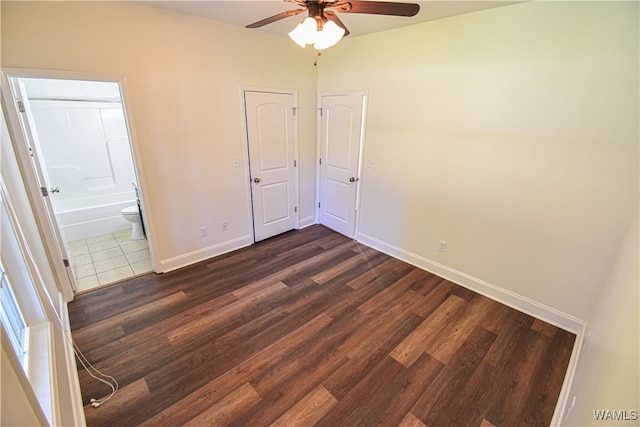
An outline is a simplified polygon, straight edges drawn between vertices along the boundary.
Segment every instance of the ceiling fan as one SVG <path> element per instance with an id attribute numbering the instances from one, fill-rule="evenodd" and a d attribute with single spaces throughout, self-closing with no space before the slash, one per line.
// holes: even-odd
<path id="1" fill-rule="evenodd" d="M 308 10 L 308 17 L 297 26 L 289 35 L 293 41 L 304 48 L 308 44 L 313 44 L 317 50 L 325 49 L 337 43 L 341 38 L 350 34 L 347 28 L 335 12 L 371 14 L 409 17 L 414 16 L 420 11 L 420 4 L 408 3 L 360 0 L 283 0 L 303 7 L 298 9 L 289 10 L 247 25 L 246 28 L 258 28 L 291 16 L 297 15 Z"/>

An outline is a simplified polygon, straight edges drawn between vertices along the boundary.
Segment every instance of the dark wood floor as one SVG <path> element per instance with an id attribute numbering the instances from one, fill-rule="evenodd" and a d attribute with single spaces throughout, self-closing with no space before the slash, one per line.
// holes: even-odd
<path id="1" fill-rule="evenodd" d="M 107 387 L 79 371 L 88 426 L 274 425 L 488 426 L 548 425 L 551 420 L 576 336 L 357 243 L 318 225 L 299 231 L 291 232 L 220 257 L 162 275 L 150 274 L 79 296 L 69 306 L 74 339 L 98 369 L 117 378 L 121 388 L 114 398 L 99 408 L 90 407 L 89 400 L 107 395 Z"/>

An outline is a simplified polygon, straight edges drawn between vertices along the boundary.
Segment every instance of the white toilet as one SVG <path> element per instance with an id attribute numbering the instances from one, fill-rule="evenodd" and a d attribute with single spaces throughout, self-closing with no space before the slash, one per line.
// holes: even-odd
<path id="1" fill-rule="evenodd" d="M 124 219 L 132 223 L 132 240 L 141 240 L 146 239 L 143 232 L 141 219 L 138 206 L 136 205 L 132 205 L 122 209 L 121 213 Z"/>

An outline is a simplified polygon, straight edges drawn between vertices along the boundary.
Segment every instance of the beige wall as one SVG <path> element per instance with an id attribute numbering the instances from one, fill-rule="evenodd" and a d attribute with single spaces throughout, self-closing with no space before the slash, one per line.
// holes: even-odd
<path id="1" fill-rule="evenodd" d="M 37 406 L 37 401 L 33 393 L 29 388 L 30 386 L 26 380 L 20 378 L 23 374 L 20 366 L 14 355 L 10 344 L 6 338 L 2 337 L 1 344 L 0 367 L 0 395 L 3 397 L 0 400 L 0 425 L 5 426 L 23 426 L 28 427 L 43 426 L 47 425 L 46 419 L 39 406 Z"/>
<path id="2" fill-rule="evenodd" d="M 609 277 L 598 298 L 598 306 L 590 326 L 591 336 L 588 340 L 577 371 L 577 379 L 570 396 L 576 396 L 575 405 L 564 425 L 576 426 L 597 425 L 593 410 L 626 411 L 624 417 L 633 421 L 615 423 L 621 425 L 638 425 L 640 421 L 640 335 L 637 328 L 640 323 L 638 304 L 640 297 L 638 278 L 640 273 L 639 230 L 639 214 L 637 210 L 630 225 L 623 245 Z M 635 410 L 635 419 L 631 412 Z"/>
<path id="3" fill-rule="evenodd" d="M 363 170 L 360 234 L 588 322 L 594 327 L 594 347 L 587 347 L 576 385 L 599 387 L 591 368 L 606 376 L 615 365 L 613 379 L 602 389 L 609 399 L 579 389 L 573 422 L 583 422 L 591 404 L 633 405 L 619 394 L 637 385 L 637 377 L 625 383 L 620 366 L 631 363 L 624 354 L 603 348 L 638 332 L 637 320 L 607 340 L 603 338 L 625 320 L 615 315 L 618 304 L 637 316 L 637 266 L 613 262 L 637 253 L 622 244 L 638 202 L 638 72 L 638 2 L 531 2 L 494 9 L 372 35 L 347 39 L 324 53 L 316 71 L 311 50 L 302 51 L 288 39 L 137 4 L 108 2 L 66 3 L 2 2 L 2 66 L 126 74 L 161 260 L 175 259 L 250 233 L 245 169 L 233 169 L 233 157 L 244 158 L 239 87 L 245 85 L 299 89 L 300 98 L 301 218 L 314 216 L 316 82 L 318 91 L 368 90 L 370 95 L 364 160 L 376 160 L 377 168 Z M 199 238 L 199 226 L 209 226 L 209 239 Z M 222 235 L 216 225 L 228 220 L 230 231 Z M 446 254 L 436 251 L 440 240 L 449 242 Z"/>
<path id="4" fill-rule="evenodd" d="M 251 230 L 246 151 L 242 133 L 241 86 L 296 89 L 299 95 L 300 218 L 313 222 L 315 191 L 315 155 L 316 69 L 313 65 L 313 51 L 305 52 L 285 38 L 188 15 L 128 2 L 2 2 L 2 66 L 75 71 L 126 75 L 138 145 L 140 149 L 148 199 L 153 220 L 154 248 L 162 269 L 215 255 L 224 245 L 249 235 Z M 233 168 L 233 157 L 242 158 L 242 168 Z M 208 237 L 200 238 L 200 226 L 208 226 Z M 220 231 L 221 221 L 228 221 L 229 232 Z"/>
<path id="5" fill-rule="evenodd" d="M 368 89 L 370 93 L 359 233 L 406 252 L 581 319 L 589 321 L 638 200 L 638 2 L 532 2 L 493 9 L 344 41 L 323 55 L 319 68 L 318 91 Z M 441 240 L 449 243 L 445 254 L 436 251 Z M 369 159 L 378 161 L 375 169 L 366 168 Z"/>
<path id="6" fill-rule="evenodd" d="M 369 89 L 370 97 L 366 135 L 359 234 L 409 258 L 462 273 L 457 277 L 471 277 L 470 283 L 488 283 L 504 291 L 586 321 L 593 334 L 577 367 L 574 385 L 566 396 L 576 396 L 576 405 L 564 425 L 595 425 L 592 409 L 638 410 L 638 335 L 639 288 L 637 212 L 639 185 L 639 31 L 637 2 L 531 2 L 465 15 L 344 41 L 324 55 L 319 67 L 318 91 Z M 440 240 L 448 242 L 446 254 L 436 251 Z M 368 160 L 376 160 L 376 169 L 367 168 Z"/>
<path id="7" fill-rule="evenodd" d="M 318 87 L 319 91 L 368 89 L 370 96 L 364 160 L 376 159 L 377 169 L 364 169 L 360 232 L 585 320 L 592 314 L 638 197 L 638 3 L 544 2 L 509 6 L 346 40 L 326 52 L 319 64 Z M 2 2 L 2 66 L 65 70 L 126 75 L 161 261 L 176 257 L 249 234 L 250 226 L 245 168 L 233 168 L 233 157 L 246 158 L 242 134 L 240 85 L 297 88 L 300 92 L 301 218 L 314 216 L 316 70 L 311 50 L 303 51 L 286 38 L 143 5 L 115 2 Z M 449 242 L 446 254 L 436 252 L 440 239 Z M 209 226 L 209 238 L 199 238 L 199 226 Z M 218 230 L 220 221 L 229 221 L 230 230 L 224 234 Z"/>

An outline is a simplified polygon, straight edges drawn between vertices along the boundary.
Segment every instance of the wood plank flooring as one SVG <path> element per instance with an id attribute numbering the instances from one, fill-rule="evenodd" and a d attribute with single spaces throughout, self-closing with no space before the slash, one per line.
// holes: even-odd
<path id="1" fill-rule="evenodd" d="M 163 275 L 150 274 L 78 296 L 69 306 L 73 337 L 84 353 L 99 370 L 116 378 L 121 388 L 112 400 L 97 408 L 90 407 L 89 400 L 107 395 L 108 387 L 92 379 L 83 368 L 79 373 L 88 426 L 178 426 L 182 425 L 293 426 L 492 426 L 549 425 L 552 417 L 576 336 L 355 242 L 319 225 L 291 232 L 213 259 Z"/>

